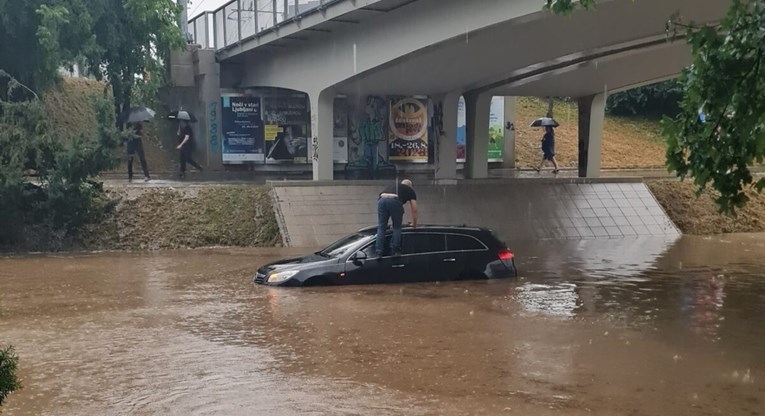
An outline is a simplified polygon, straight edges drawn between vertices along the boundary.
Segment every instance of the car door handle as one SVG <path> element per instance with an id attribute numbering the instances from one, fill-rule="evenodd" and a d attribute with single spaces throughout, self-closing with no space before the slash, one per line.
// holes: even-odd
<path id="1" fill-rule="evenodd" d="M 454 258 L 446 258 L 448 259 L 444 259 L 443 262 L 456 262 L 456 259 Z"/>
<path id="2" fill-rule="evenodd" d="M 390 267 L 395 268 L 402 268 L 405 266 L 402 264 L 396 264 L 398 265 L 393 265 Z"/>

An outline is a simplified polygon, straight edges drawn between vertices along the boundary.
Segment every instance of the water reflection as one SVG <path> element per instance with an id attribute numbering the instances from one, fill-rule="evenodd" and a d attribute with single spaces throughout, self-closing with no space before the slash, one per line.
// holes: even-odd
<path id="1" fill-rule="evenodd" d="M 517 251 L 521 276 L 518 280 L 292 289 L 251 285 L 252 270 L 266 261 L 295 254 L 295 250 L 202 250 L 145 254 L 106 254 L 78 256 L 13 258 L 0 260 L 0 298 L 6 313 L 0 324 L 0 343 L 11 342 L 18 346 L 26 388 L 9 400 L 6 414 L 372 414 L 379 415 L 550 414 L 559 415 L 670 414 L 675 415 L 764 413 L 765 330 L 761 318 L 765 309 L 765 259 L 761 258 L 765 237 L 752 235 L 720 238 L 684 238 L 674 242 L 656 239 L 526 243 Z"/>

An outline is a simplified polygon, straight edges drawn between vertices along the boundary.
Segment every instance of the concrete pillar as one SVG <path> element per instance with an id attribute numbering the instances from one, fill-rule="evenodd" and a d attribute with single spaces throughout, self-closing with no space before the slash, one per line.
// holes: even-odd
<path id="1" fill-rule="evenodd" d="M 599 177 L 601 166 L 601 159 L 603 124 L 605 115 L 606 93 L 601 93 L 592 96 L 580 97 L 578 100 L 579 172 L 579 177 Z"/>
<path id="2" fill-rule="evenodd" d="M 433 101 L 436 108 L 440 110 L 440 126 L 436 126 L 435 130 L 438 132 L 437 141 L 437 152 L 435 156 L 435 177 L 436 181 L 455 181 L 457 177 L 456 148 L 457 132 L 457 120 L 458 104 L 460 93 L 449 93 L 433 97 Z"/>
<path id="3" fill-rule="evenodd" d="M 309 157 L 311 157 L 313 165 L 313 181 L 334 180 L 333 163 L 333 103 L 335 95 L 334 91 L 326 89 L 321 91 L 308 92 L 311 110 L 311 142 L 309 146 Z"/>
<path id="4" fill-rule="evenodd" d="M 197 123 L 200 130 L 197 136 L 205 142 L 203 147 L 198 143 L 195 152 L 204 151 L 202 160 L 210 170 L 223 170 L 222 160 L 221 105 L 220 64 L 216 63 L 214 50 L 206 49 L 197 49 L 195 59 L 195 76 L 199 98 L 199 108 L 195 113 L 202 123 Z"/>
<path id="5" fill-rule="evenodd" d="M 466 143 L 467 151 L 465 169 L 465 177 L 472 179 L 488 178 L 488 150 L 489 132 L 490 106 L 492 95 L 487 93 L 479 94 L 468 93 L 464 95 L 466 107 L 466 128 L 467 132 Z"/>
<path id="6" fill-rule="evenodd" d="M 504 117 L 505 123 L 504 130 L 503 168 L 515 168 L 515 161 L 516 157 L 515 148 L 515 141 L 516 133 L 515 129 L 516 115 L 516 97 L 504 97 Z M 508 129 L 508 125 L 512 127 Z"/>

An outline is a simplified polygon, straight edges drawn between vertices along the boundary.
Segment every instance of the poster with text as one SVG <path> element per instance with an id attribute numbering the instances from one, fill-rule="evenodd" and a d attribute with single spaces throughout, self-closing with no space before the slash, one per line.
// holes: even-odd
<path id="1" fill-rule="evenodd" d="M 411 97 L 390 99 L 388 133 L 389 156 L 391 160 L 396 160 L 423 163 L 427 163 L 428 159 L 429 138 L 428 133 L 428 109 L 427 100 Z"/>
<path id="2" fill-rule="evenodd" d="M 264 160 L 265 147 L 264 140 L 264 128 L 261 116 L 261 101 L 258 97 L 236 96 L 221 96 L 222 106 L 222 132 L 223 136 L 222 151 L 222 159 L 224 163 L 237 163 L 260 162 Z"/>
<path id="3" fill-rule="evenodd" d="M 293 163 L 308 163 L 309 126 L 308 99 L 305 93 L 276 89 L 263 94 L 263 99 L 265 131 L 266 161 L 270 163 L 288 162 Z"/>

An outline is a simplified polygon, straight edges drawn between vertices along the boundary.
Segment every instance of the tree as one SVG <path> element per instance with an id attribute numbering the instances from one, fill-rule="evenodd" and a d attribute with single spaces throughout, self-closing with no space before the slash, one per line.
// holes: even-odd
<path id="1" fill-rule="evenodd" d="M 606 108 L 606 112 L 613 115 L 628 116 L 659 117 L 666 115 L 673 117 L 680 113 L 679 104 L 682 100 L 684 93 L 683 88 L 683 84 L 676 80 L 671 80 L 649 85 L 635 88 L 608 96 Z"/>
<path id="2" fill-rule="evenodd" d="M 96 220 L 105 207 L 100 202 L 101 188 L 91 180 L 101 172 L 116 165 L 116 148 L 122 136 L 115 129 L 112 105 L 106 97 L 93 97 L 94 109 L 97 115 L 98 131 L 89 136 L 63 137 L 51 128 L 47 115 L 39 99 L 31 90 L 12 78 L 5 76 L 0 72 L 0 79 L 9 78 L 6 91 L 0 91 L 0 213 L 0 247 L 21 245 L 33 249 L 56 249 L 57 245 L 75 237 L 82 226 Z M 34 171 L 35 181 L 30 181 L 26 172 Z"/>
<path id="3" fill-rule="evenodd" d="M 0 407 L 11 393 L 21 388 L 21 385 L 17 377 L 17 370 L 18 358 L 14 350 L 13 346 L 0 346 Z"/>
<path id="4" fill-rule="evenodd" d="M 58 69 L 83 59 L 89 70 L 98 80 L 107 80 L 111 85 L 114 97 L 115 114 L 121 116 L 130 106 L 134 88 L 148 83 L 156 90 L 164 75 L 163 67 L 171 49 L 182 47 L 184 42 L 177 24 L 181 9 L 173 0 L 0 0 L 0 67 L 21 83 L 38 92 L 43 90 L 58 79 Z"/>
<path id="5" fill-rule="evenodd" d="M 58 70 L 61 65 L 71 61 L 85 48 L 91 45 L 89 31 L 89 17 L 86 9 L 77 6 L 78 1 L 50 0 L 0 0 L 0 68 L 9 73 L 20 82 L 36 91 L 42 91 L 58 78 Z"/>
<path id="6" fill-rule="evenodd" d="M 164 76 L 163 65 L 167 61 L 170 49 L 178 49 L 185 43 L 177 25 L 178 17 L 181 11 L 180 7 L 171 0 L 87 0 L 96 18 L 93 25 L 93 32 L 95 36 L 95 47 L 83 52 L 91 70 L 98 79 L 108 80 L 112 87 L 114 98 L 114 105 L 118 127 L 123 124 L 120 118 L 130 108 L 135 87 L 151 82 L 155 83 Z"/>
<path id="7" fill-rule="evenodd" d="M 663 120 L 663 132 L 668 144 L 667 166 L 681 178 L 692 177 L 699 195 L 709 185 L 719 193 L 716 201 L 721 211 L 731 213 L 748 201 L 746 190 L 753 187 L 760 192 L 765 186 L 765 177 L 755 180 L 750 169 L 753 163 L 762 163 L 765 155 L 765 65 L 765 0 L 733 1 L 726 17 L 716 27 L 686 25 L 670 17 L 668 31 L 670 35 L 679 30 L 684 30 L 693 55 L 692 65 L 683 72 L 680 81 L 685 92 L 678 115 Z M 547 8 L 558 14 L 568 14 L 577 7 L 573 0 L 545 0 Z M 595 7 L 595 0 L 581 0 L 580 5 L 585 8 Z M 707 122 L 700 122 L 699 113 L 705 114 Z"/>

